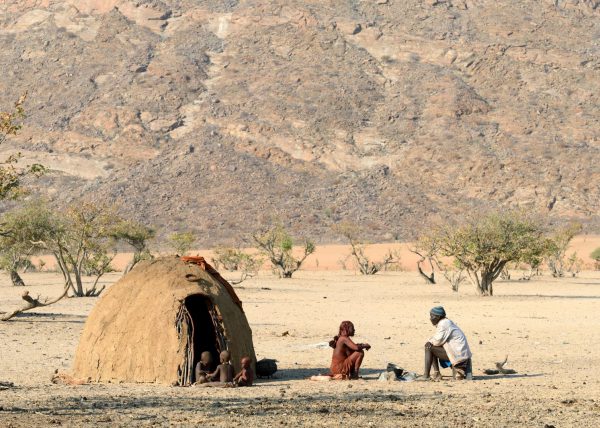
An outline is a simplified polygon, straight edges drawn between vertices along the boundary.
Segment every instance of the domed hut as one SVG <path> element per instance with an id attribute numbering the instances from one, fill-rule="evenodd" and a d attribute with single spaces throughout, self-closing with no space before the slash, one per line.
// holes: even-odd
<path id="1" fill-rule="evenodd" d="M 231 360 L 237 373 L 240 368 L 240 358 L 248 356 L 256 363 L 252 339 L 252 333 L 238 297 L 229 283 L 201 257 L 165 257 L 139 263 L 136 267 L 108 289 L 90 313 L 83 330 L 75 357 L 73 372 L 74 378 L 89 379 L 94 382 L 153 382 L 185 386 L 194 382 L 194 368 L 202 352 L 209 351 L 217 364 L 220 351 L 227 350 L 231 352 Z"/>

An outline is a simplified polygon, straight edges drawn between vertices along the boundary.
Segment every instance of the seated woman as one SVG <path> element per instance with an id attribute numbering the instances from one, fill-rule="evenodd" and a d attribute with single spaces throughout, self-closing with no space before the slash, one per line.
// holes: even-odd
<path id="1" fill-rule="evenodd" d="M 332 357 L 331 368 L 331 376 L 335 379 L 359 379 L 359 370 L 364 357 L 364 349 L 369 350 L 371 345 L 364 343 L 355 344 L 351 338 L 355 333 L 354 324 L 349 321 L 343 321 L 339 328 L 339 333 L 328 343 L 334 349 Z"/>

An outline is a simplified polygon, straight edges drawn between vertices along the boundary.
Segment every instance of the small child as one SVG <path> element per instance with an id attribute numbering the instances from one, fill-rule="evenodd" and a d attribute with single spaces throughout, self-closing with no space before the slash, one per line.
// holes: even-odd
<path id="1" fill-rule="evenodd" d="M 205 351 L 201 353 L 200 361 L 197 364 L 195 368 L 195 380 L 197 384 L 202 384 L 208 382 L 207 375 L 212 372 L 213 368 L 213 360 L 212 355 L 209 351 Z"/>
<path id="2" fill-rule="evenodd" d="M 241 360 L 241 364 L 242 368 L 240 372 L 235 376 L 234 380 L 234 384 L 241 387 L 244 386 L 252 386 L 254 378 L 254 374 L 251 367 L 251 359 L 248 357 L 243 357 Z"/>
<path id="3" fill-rule="evenodd" d="M 224 385 L 233 383 L 234 371 L 233 367 L 230 363 L 230 351 L 222 351 L 220 354 L 220 360 L 221 364 L 218 365 L 214 373 L 208 374 L 208 380 L 211 382 L 217 382 Z"/>

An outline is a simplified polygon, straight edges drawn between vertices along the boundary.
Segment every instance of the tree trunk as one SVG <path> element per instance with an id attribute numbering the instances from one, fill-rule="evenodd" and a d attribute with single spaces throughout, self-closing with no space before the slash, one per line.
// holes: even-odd
<path id="1" fill-rule="evenodd" d="M 130 272 L 133 268 L 135 266 L 142 260 L 142 255 L 143 255 L 142 251 L 139 251 L 135 252 L 131 261 L 125 268 L 123 272 L 123 276 Z"/>
<path id="2" fill-rule="evenodd" d="M 493 296 L 493 274 L 487 272 L 481 274 L 481 278 L 479 282 L 479 285 L 478 290 L 481 296 Z"/>
<path id="3" fill-rule="evenodd" d="M 11 270 L 10 273 L 10 275 L 13 286 L 25 286 L 25 284 L 24 282 L 16 270 Z"/>
<path id="4" fill-rule="evenodd" d="M 424 272 L 421 267 L 421 263 L 425 260 L 421 260 L 417 262 L 417 266 L 419 274 L 425 279 L 427 283 L 432 284 L 436 284 L 435 279 L 435 273 L 432 265 L 432 271 L 430 276 L 424 273 Z"/>
<path id="5" fill-rule="evenodd" d="M 72 278 L 63 254 L 62 250 L 57 250 L 59 251 L 53 252 L 58 265 L 63 275 L 66 284 L 68 284 L 68 288 L 70 288 L 73 292 L 76 296 L 76 290 L 73 283 Z"/>
<path id="6" fill-rule="evenodd" d="M 123 276 L 130 272 L 133 267 L 135 266 L 134 261 L 132 261 L 128 263 L 123 272 Z"/>
<path id="7" fill-rule="evenodd" d="M 488 272 L 481 272 L 467 269 L 467 273 L 472 283 L 476 286 L 477 290 L 481 296 L 491 296 L 493 292 L 492 287 L 492 283 L 494 278 L 492 273 Z"/>
<path id="8" fill-rule="evenodd" d="M 81 277 L 81 272 L 74 267 L 75 285 L 76 285 L 75 292 L 75 296 L 78 297 L 84 297 L 85 295 L 83 288 L 83 285 Z"/>

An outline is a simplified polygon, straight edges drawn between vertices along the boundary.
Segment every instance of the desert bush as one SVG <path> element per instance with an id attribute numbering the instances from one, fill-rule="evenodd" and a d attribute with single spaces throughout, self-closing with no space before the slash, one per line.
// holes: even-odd
<path id="1" fill-rule="evenodd" d="M 256 275 L 263 262 L 263 259 L 257 255 L 248 254 L 238 248 L 226 247 L 217 247 L 214 251 L 213 263 L 217 269 L 222 268 L 230 272 L 240 272 L 239 279 L 229 281 L 233 284 L 239 284 L 245 280 Z"/>
<path id="2" fill-rule="evenodd" d="M 572 277 L 576 277 L 580 272 L 583 265 L 583 260 L 578 256 L 577 252 L 573 252 L 566 260 L 565 267 L 566 272 L 568 272 Z"/>
<path id="3" fill-rule="evenodd" d="M 493 295 L 493 282 L 499 277 L 507 263 L 523 261 L 527 254 L 543 252 L 547 242 L 542 226 L 524 213 L 514 212 L 493 213 L 472 218 L 463 224 L 455 225 L 447 224 L 436 229 L 432 235 L 439 249 L 439 255 L 445 257 L 452 257 L 457 267 L 466 271 L 470 279 L 481 295 Z"/>
<path id="4" fill-rule="evenodd" d="M 98 281 L 103 275 L 111 270 L 110 263 L 116 254 L 116 241 L 113 235 L 113 227 L 122 220 L 109 208 L 91 203 L 78 203 L 64 210 L 52 210 L 48 208 L 41 202 L 35 202 L 23 209 L 15 212 L 15 216 L 22 226 L 19 236 L 19 245 L 34 245 L 37 252 L 49 252 L 54 255 L 57 265 L 63 276 L 67 287 L 76 297 L 97 296 L 103 291 L 105 286 L 98 288 Z M 84 287 L 82 277 L 89 274 L 95 277 L 93 283 L 90 287 Z"/>
<path id="5" fill-rule="evenodd" d="M 260 257 L 245 252 L 238 248 L 226 247 L 217 247 L 214 251 L 214 256 L 212 260 L 214 265 L 219 268 L 221 267 L 230 272 L 244 270 L 256 271 L 260 268 L 262 261 Z"/>
<path id="6" fill-rule="evenodd" d="M 112 232 L 115 239 L 120 241 L 124 241 L 134 249 L 134 253 L 131 262 L 125 267 L 124 274 L 128 273 L 136 264 L 143 260 L 151 260 L 153 257 L 148 246 L 150 241 L 155 237 L 156 233 L 154 229 L 132 220 L 123 220 L 116 225 Z"/>
<path id="7" fill-rule="evenodd" d="M 13 285 L 23 286 L 25 285 L 17 271 L 25 267 L 30 263 L 30 257 L 40 252 L 43 248 L 39 241 L 43 240 L 46 232 L 44 228 L 47 220 L 44 216 L 37 212 L 39 206 L 35 203 L 29 203 L 11 212 L 6 213 L 1 217 L 0 222 L 4 230 L 0 236 L 0 269 L 4 270 L 9 273 Z"/>
<path id="8" fill-rule="evenodd" d="M 467 278 L 464 269 L 459 268 L 455 269 L 449 268 L 442 268 L 441 271 L 444 277 L 448 282 L 451 286 L 452 291 L 458 292 L 460 286 Z"/>
<path id="9" fill-rule="evenodd" d="M 274 271 L 280 278 L 291 278 L 294 272 L 300 269 L 301 266 L 308 256 L 314 252 L 316 248 L 312 241 L 305 239 L 303 243 L 303 254 L 299 257 L 293 256 L 293 239 L 283 225 L 279 224 L 265 231 L 253 233 L 252 237 L 259 251 L 265 255 L 271 263 Z"/>
<path id="10" fill-rule="evenodd" d="M 539 243 L 539 245 L 531 246 L 525 249 L 519 262 L 515 262 L 515 265 L 524 265 L 525 269 L 520 279 L 529 281 L 534 275 L 540 275 L 540 269 L 545 261 L 549 258 L 551 253 L 555 247 L 554 241 L 548 237 L 543 237 Z"/>
<path id="11" fill-rule="evenodd" d="M 28 94 L 24 94 L 15 102 L 13 111 L 4 111 L 0 112 L 0 145 L 4 142 L 9 135 L 16 135 L 18 131 L 22 128 L 21 120 L 25 117 L 24 103 Z"/>
<path id="12" fill-rule="evenodd" d="M 115 225 L 119 224 L 122 220 L 113 210 L 105 206 L 89 202 L 84 202 L 69 207 L 64 213 L 56 211 L 51 215 L 48 230 L 48 247 L 54 255 L 66 281 L 71 287 L 75 297 L 97 296 L 104 290 L 105 286 L 98 288 L 99 279 L 106 273 L 112 271 L 111 263 L 117 253 L 114 232 Z M 95 277 L 91 287 L 84 288 L 82 277 L 88 274 Z"/>
<path id="13" fill-rule="evenodd" d="M 458 292 L 460 286 L 466 279 L 465 270 L 456 263 L 449 264 L 443 261 L 440 256 L 440 249 L 435 235 L 430 234 L 425 234 L 420 236 L 413 248 L 408 249 L 421 258 L 417 262 L 417 268 L 420 275 L 425 279 L 427 283 L 436 284 L 435 275 L 435 269 L 439 270 L 451 286 L 452 291 Z M 431 272 L 429 275 L 423 271 L 422 264 L 427 261 Z"/>
<path id="14" fill-rule="evenodd" d="M 361 274 L 368 275 L 373 275 L 392 266 L 400 264 L 400 254 L 396 251 L 389 250 L 382 260 L 376 261 L 371 260 L 365 253 L 367 243 L 360 238 L 361 233 L 360 229 L 355 223 L 345 222 L 333 226 L 333 230 L 345 238 L 349 243 L 351 247 L 351 256 L 354 260 Z"/>
<path id="15" fill-rule="evenodd" d="M 558 229 L 551 238 L 548 248 L 548 258 L 547 263 L 553 277 L 559 278 L 564 276 L 567 267 L 570 266 L 572 268 L 574 263 L 569 262 L 571 256 L 567 256 L 567 250 L 571 241 L 582 229 L 581 223 L 573 223 Z"/>
<path id="16" fill-rule="evenodd" d="M 594 266 L 596 270 L 600 270 L 600 247 L 599 247 L 592 251 L 592 252 L 590 255 L 591 259 L 594 260 L 595 266 Z"/>
<path id="17" fill-rule="evenodd" d="M 505 265 L 501 272 L 500 273 L 499 277 L 503 280 L 508 281 L 511 279 L 511 276 L 508 265 Z"/>
<path id="18" fill-rule="evenodd" d="M 168 239 L 168 244 L 175 254 L 183 256 L 189 252 L 196 241 L 196 236 L 191 232 L 175 232 L 170 235 Z"/>

